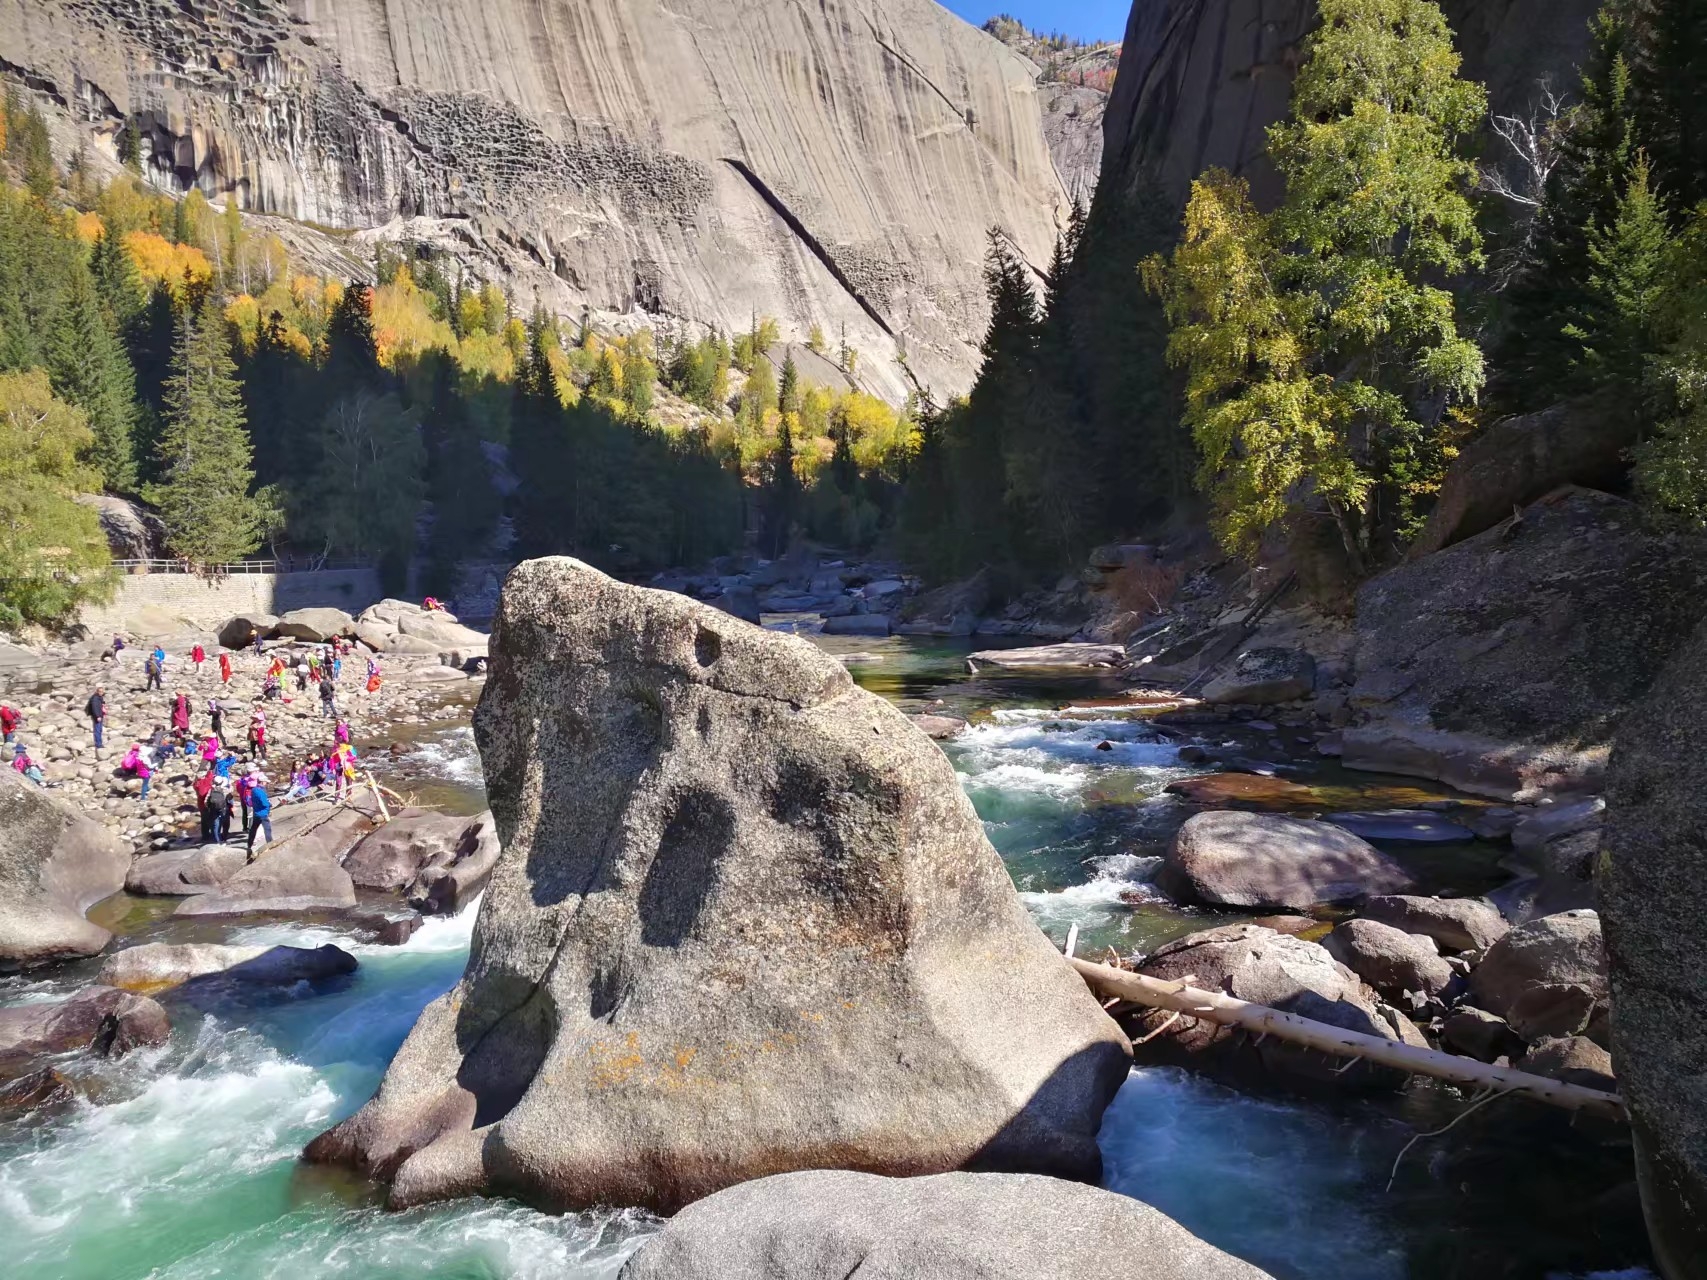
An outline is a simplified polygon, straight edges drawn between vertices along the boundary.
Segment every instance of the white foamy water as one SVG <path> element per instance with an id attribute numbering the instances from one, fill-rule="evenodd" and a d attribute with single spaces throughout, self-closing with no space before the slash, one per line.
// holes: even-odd
<path id="1" fill-rule="evenodd" d="M 1068 926 L 1077 923 L 1082 929 L 1104 927 L 1124 916 L 1135 901 L 1166 901 L 1151 881 L 1162 861 L 1160 857 L 1128 854 L 1114 854 L 1092 859 L 1088 865 L 1092 873 L 1090 880 L 1053 891 L 1020 891 L 1019 896 L 1043 930 L 1052 937 L 1063 934 Z"/>
<path id="2" fill-rule="evenodd" d="M 480 787 L 484 785 L 483 773 L 471 726 L 463 725 L 446 731 L 438 737 L 420 742 L 408 752 L 407 758 L 432 775 L 462 785 Z"/>

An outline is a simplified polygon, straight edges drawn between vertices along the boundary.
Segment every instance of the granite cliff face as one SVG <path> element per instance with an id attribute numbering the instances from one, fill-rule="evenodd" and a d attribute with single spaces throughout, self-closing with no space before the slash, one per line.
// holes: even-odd
<path id="1" fill-rule="evenodd" d="M 1273 201 L 1280 193 L 1264 153 L 1266 128 L 1288 110 L 1292 77 L 1302 57 L 1302 42 L 1317 17 L 1313 0 L 1147 0 L 1133 5 L 1105 124 L 1102 194 L 1115 200 L 1155 191 L 1182 205 L 1192 180 L 1208 167 L 1219 165 L 1249 178 L 1259 199 Z M 1441 0 L 1457 38 L 1465 75 L 1487 84 L 1495 113 L 1522 113 L 1544 79 L 1556 90 L 1577 90 L 1576 67 L 1588 46 L 1588 23 L 1599 7 L 1598 0 Z"/>
<path id="2" fill-rule="evenodd" d="M 835 341 L 843 324 L 879 389 L 899 393 L 909 381 L 893 357 L 901 349 L 918 383 L 946 392 L 969 384 L 985 310 L 979 270 L 990 226 L 1000 227 L 1032 263 L 1045 263 L 1067 201 L 1044 138 L 1034 65 L 928 0 L 786 4 L 779 0 L 338 0 L 0 0 L 0 64 L 109 148 L 127 117 L 142 123 L 144 160 L 154 179 L 179 191 L 196 184 L 216 200 L 235 191 L 245 208 L 344 229 L 410 221 L 410 233 L 460 251 L 487 274 L 508 273 L 549 307 L 654 323 L 665 317 L 743 328 L 753 314 L 775 314 L 794 337 L 816 322 Z"/>

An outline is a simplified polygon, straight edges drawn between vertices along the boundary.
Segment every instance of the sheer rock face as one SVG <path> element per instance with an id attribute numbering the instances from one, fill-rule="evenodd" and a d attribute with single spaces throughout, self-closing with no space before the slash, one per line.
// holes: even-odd
<path id="1" fill-rule="evenodd" d="M 0 0 L 0 56 L 110 141 L 127 115 L 140 117 L 150 171 L 180 189 L 197 184 L 214 199 L 235 190 L 247 208 L 337 227 L 369 227 L 412 218 L 411 233 L 467 255 L 482 275 L 512 274 L 555 311 L 678 317 L 740 331 L 754 314 L 774 314 L 799 338 L 816 322 L 833 338 L 844 323 L 873 387 L 900 397 L 908 386 L 891 359 L 899 335 L 919 381 L 947 393 L 970 383 L 986 313 L 980 271 L 989 227 L 1001 226 L 1035 265 L 1046 264 L 1066 198 L 1048 152 L 1032 64 L 928 0 L 833 0 L 805 6 L 774 0 L 402 0 L 210 0 L 206 3 Z"/>
<path id="2" fill-rule="evenodd" d="M 1694 1276 L 1707 1253 L 1707 1076 L 1707 933 L 1707 795 L 1701 762 L 1707 751 L 1707 627 L 1706 623 L 1683 642 L 1640 706 L 1620 724 L 1612 756 L 1598 885 L 1610 974 L 1613 1062 L 1631 1114 L 1639 1181 L 1655 1253 L 1663 1275 Z"/>
<path id="3" fill-rule="evenodd" d="M 968 1167 L 1096 1178 L 1099 1116 L 1129 1067 L 1126 1041 L 1027 916 L 944 756 L 894 708 L 855 686 L 840 663 L 797 638 L 765 632 L 679 595 L 624 586 L 571 559 L 528 561 L 509 575 L 493 635 L 492 671 L 474 722 L 503 851 L 488 887 L 463 982 L 423 1013 L 372 1102 L 309 1146 L 308 1158 L 341 1161 L 390 1181 L 398 1206 L 490 1189 L 553 1207 L 632 1203 L 667 1212 L 744 1179 L 817 1166 L 914 1175 Z"/>
<path id="4" fill-rule="evenodd" d="M 1303 58 L 1303 39 L 1316 23 L 1316 7 L 1310 0 L 1148 0 L 1133 5 L 1105 123 L 1102 193 L 1115 199 L 1159 192 L 1165 201 L 1182 206 L 1192 181 L 1207 167 L 1220 166 L 1248 178 L 1258 199 L 1272 205 L 1281 195 L 1278 178 L 1265 155 L 1266 128 L 1289 111 L 1292 78 Z M 1576 66 L 1587 48 L 1589 23 L 1600 0 L 1442 0 L 1463 59 L 1463 75 L 1487 84 L 1495 112 L 1525 114 L 1543 78 L 1561 93 L 1577 88 Z"/>

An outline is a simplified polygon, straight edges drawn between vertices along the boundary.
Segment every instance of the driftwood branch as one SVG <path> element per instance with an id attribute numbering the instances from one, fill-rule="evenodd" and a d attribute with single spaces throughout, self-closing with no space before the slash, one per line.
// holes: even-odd
<path id="1" fill-rule="evenodd" d="M 1623 1119 L 1623 1099 L 1614 1094 L 1350 1030 L 1179 982 L 1167 981 L 1070 957 L 1070 963 L 1096 992 L 1116 995 L 1138 1004 L 1268 1035 L 1347 1059 L 1362 1058 L 1374 1064 L 1438 1078 L 1480 1090 L 1517 1093 L 1569 1110 L 1591 1110 Z"/>

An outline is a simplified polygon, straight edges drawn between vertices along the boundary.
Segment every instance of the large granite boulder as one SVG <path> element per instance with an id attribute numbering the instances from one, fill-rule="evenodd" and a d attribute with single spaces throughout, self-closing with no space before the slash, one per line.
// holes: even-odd
<path id="1" fill-rule="evenodd" d="M 1343 734 L 1343 762 L 1351 767 L 1432 777 L 1469 792 L 1510 800 L 1600 792 L 1609 745 L 1619 720 L 1642 696 L 1677 643 L 1707 612 L 1707 542 L 1652 525 L 1632 503 L 1601 493 L 1568 489 L 1523 510 L 1521 518 L 1385 573 L 1358 593 L 1355 705 L 1373 718 Z"/>
<path id="2" fill-rule="evenodd" d="M 410 809 L 362 839 L 343 861 L 356 886 L 402 893 L 411 905 L 426 913 L 455 913 L 483 888 L 502 850 L 490 810 L 473 818 Z"/>
<path id="3" fill-rule="evenodd" d="M 1605 1040 L 1609 990 L 1599 916 L 1592 910 L 1573 910 L 1533 919 L 1512 929 L 1495 942 L 1470 975 L 1474 1004 L 1505 1019 L 1526 1041 L 1584 1033 L 1595 1039 Z"/>
<path id="4" fill-rule="evenodd" d="M 1642 705 L 1621 724 L 1612 759 L 1597 884 L 1614 1008 L 1611 1054 L 1631 1118 L 1643 1202 L 1657 1259 L 1667 1276 L 1685 1276 L 1707 1256 L 1707 986 L 1707 726 L 1707 631 L 1706 624 L 1685 641 Z"/>
<path id="5" fill-rule="evenodd" d="M 1492 424 L 1465 446 L 1449 468 L 1425 527 L 1408 552 L 1413 560 L 1488 530 L 1510 518 L 1513 511 L 1527 506 L 1565 485 L 1579 485 L 1593 489 L 1622 489 L 1628 480 L 1629 463 L 1625 453 L 1637 438 L 1638 417 L 1604 401 L 1591 399 L 1560 404 L 1539 412 L 1510 417 Z"/>
<path id="6" fill-rule="evenodd" d="M 275 615 L 257 611 L 236 614 L 221 623 L 217 630 L 217 638 L 221 646 L 235 650 L 247 648 L 251 642 L 251 637 L 257 633 L 263 638 L 269 636 L 280 620 Z"/>
<path id="7" fill-rule="evenodd" d="M 1203 701 L 1213 704 L 1243 704 L 1268 705 L 1288 702 L 1310 697 L 1315 687 L 1315 663 L 1311 655 L 1301 650 L 1278 647 L 1260 647 L 1240 652 L 1228 667 L 1215 675 L 1205 684 L 1201 696 Z"/>
<path id="8" fill-rule="evenodd" d="M 1426 1038 L 1403 1014 L 1383 1004 L 1377 994 L 1319 944 L 1252 923 L 1231 925 L 1194 933 L 1164 946 L 1144 960 L 1139 972 L 1169 981 L 1187 980 L 1196 986 L 1352 1030 L 1426 1048 Z M 1169 1022 L 1167 1013 L 1148 1011 L 1139 1018 L 1134 1037 L 1160 1033 L 1140 1051 L 1145 1061 L 1190 1064 L 1244 1083 L 1280 1084 L 1307 1092 L 1378 1091 L 1402 1088 L 1405 1075 L 1360 1062 L 1340 1072 L 1346 1064 L 1272 1037 L 1252 1038 L 1242 1030 L 1188 1017 Z"/>
<path id="9" fill-rule="evenodd" d="M 356 905 L 355 884 L 341 863 L 361 839 L 376 829 L 376 806 L 370 797 L 357 796 L 353 802 L 341 804 L 319 799 L 302 800 L 278 807 L 273 818 L 274 841 L 257 843 L 255 861 L 237 869 L 207 891 L 186 897 L 174 913 L 180 916 L 232 916 L 248 914 L 294 914 L 341 910 Z"/>
<path id="10" fill-rule="evenodd" d="M 1362 839 L 1332 824 L 1242 811 L 1218 810 L 1195 814 L 1178 829 L 1165 856 L 1157 883 L 1171 896 L 1184 902 L 1256 909 L 1306 909 L 1314 905 L 1402 891 L 1412 883 L 1403 866 Z"/>
<path id="11" fill-rule="evenodd" d="M 336 637 L 354 634 L 354 621 L 349 614 L 339 609 L 327 607 L 311 607 L 289 611 L 279 616 L 275 625 L 275 633 L 282 637 L 314 643 L 326 642 Z"/>
<path id="12" fill-rule="evenodd" d="M 8 768 L 0 768 L 0 969 L 23 968 L 98 953 L 110 939 L 110 932 L 84 918 L 88 908 L 122 888 L 130 862 L 130 853 L 118 837 L 45 789 L 37 787 Z"/>
<path id="13" fill-rule="evenodd" d="M 1406 895 L 1382 895 L 1368 898 L 1359 907 L 1359 917 L 1381 922 L 1408 933 L 1427 937 L 1445 951 L 1484 951 L 1507 933 L 1510 927 L 1494 904 L 1484 899 L 1459 898 L 1455 899 Z"/>
<path id="14" fill-rule="evenodd" d="M 1259 1280 L 1268 1274 L 1207 1244 L 1152 1206 L 1116 1193 L 1036 1175 L 953 1173 L 918 1178 L 884 1178 L 865 1173 L 818 1170 L 777 1175 L 734 1186 L 684 1210 L 627 1262 L 618 1280 L 860 1280 L 1245 1280 Z"/>
<path id="15" fill-rule="evenodd" d="M 188 896 L 210 892 L 241 870 L 245 862 L 244 844 L 235 842 L 222 845 L 210 845 L 145 854 L 133 861 L 125 877 L 124 888 L 129 893 L 146 896 Z"/>
<path id="16" fill-rule="evenodd" d="M 558 1208 L 603 1203 L 671 1211 L 737 1182 L 773 1172 L 835 1165 L 912 1175 L 970 1167 L 1096 1178 L 1099 1116 L 1128 1069 L 1128 1042 L 1028 917 L 943 753 L 889 704 L 855 686 L 840 663 L 799 638 L 765 632 L 682 596 L 623 585 L 570 558 L 526 562 L 508 575 L 494 631 L 492 669 L 474 723 L 503 852 L 487 889 L 463 981 L 425 1010 L 368 1105 L 308 1146 L 309 1160 L 342 1162 L 389 1182 L 398 1207 L 486 1190 Z"/>
<path id="17" fill-rule="evenodd" d="M 40 1056 L 84 1050 L 100 1056 L 120 1056 L 136 1048 L 164 1044 L 170 1035 L 170 1022 L 165 1010 L 149 997 L 107 986 L 93 986 L 64 1001 L 32 1003 L 0 1009 L 0 1080 L 14 1079 L 34 1069 Z"/>

